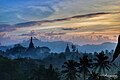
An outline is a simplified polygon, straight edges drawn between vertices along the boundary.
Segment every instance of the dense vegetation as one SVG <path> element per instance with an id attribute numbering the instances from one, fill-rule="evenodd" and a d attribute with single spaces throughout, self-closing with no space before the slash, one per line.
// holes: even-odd
<path id="1" fill-rule="evenodd" d="M 86 53 L 77 53 L 76 51 L 74 52 L 69 52 L 71 53 L 66 52 L 60 53 L 59 54 L 55 53 L 51 53 L 50 55 L 43 59 L 42 60 L 38 59 L 32 59 L 28 57 L 24 58 L 18 58 L 12 59 L 5 57 L 1 56 L 0 59 L 0 80 L 83 80 L 81 79 L 86 80 L 110 80 L 106 77 L 102 75 L 104 74 L 105 75 L 106 73 L 110 75 L 114 75 L 118 73 L 119 69 L 119 68 L 116 67 L 120 67 L 118 64 L 114 64 L 119 62 L 119 60 L 118 59 L 115 63 L 111 63 L 111 61 L 110 57 L 113 53 L 106 51 L 102 51 L 98 53 L 96 51 L 94 54 Z M 115 79 L 111 77 L 110 79 L 113 80 L 120 80 L 115 78 Z M 2 50 L 1 52 L 3 53 Z M 120 75 L 119 73 L 118 75 Z M 81 55 L 78 55 L 79 54 Z"/>
<path id="2" fill-rule="evenodd" d="M 69 45 L 66 46 L 65 52 L 57 53 L 50 53 L 49 50 L 50 52 L 49 48 L 45 47 L 37 47 L 35 48 L 31 39 L 31 42 L 28 48 L 26 48 L 19 44 L 14 46 L 14 47 L 5 51 L 1 51 L 0 49 L 0 80 L 120 80 L 120 58 L 117 58 L 113 63 L 112 61 L 112 57 L 114 52 L 113 50 L 109 51 L 108 50 L 99 52 L 89 53 L 84 52 L 86 53 L 79 52 L 75 45 L 72 45 L 70 49 Z M 32 57 L 36 55 L 40 57 L 34 58 Z M 42 54 L 42 59 L 41 56 L 41 52 Z M 37 53 L 38 51 L 39 53 L 39 54 Z"/>

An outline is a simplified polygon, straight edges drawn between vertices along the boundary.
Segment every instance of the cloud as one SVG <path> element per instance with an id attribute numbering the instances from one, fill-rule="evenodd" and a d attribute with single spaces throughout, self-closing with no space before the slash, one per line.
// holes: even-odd
<path id="1" fill-rule="evenodd" d="M 120 19 L 119 18 L 118 16 L 120 15 L 120 12 L 103 12 L 99 13 L 94 13 L 82 15 L 80 15 L 64 18 L 59 19 L 47 20 L 35 21 L 31 21 L 23 23 L 14 24 L 14 25 L 1 24 L 0 26 L 0 28 L 1 26 L 0 31 L 4 32 L 2 31 L 12 31 L 16 30 L 16 28 L 32 27 L 37 26 L 39 26 L 50 23 L 56 24 L 55 23 L 63 22 L 64 23 L 66 21 L 72 22 L 68 24 L 65 24 L 63 27 L 63 29 L 62 26 L 58 26 L 61 27 L 62 29 L 63 30 L 78 30 L 80 29 L 79 25 L 86 26 L 88 25 L 91 26 L 99 25 L 97 26 L 104 25 L 106 26 L 110 25 L 110 26 L 113 25 L 117 24 L 118 26 L 120 23 L 116 21 Z M 78 22 L 74 23 L 72 21 L 76 20 L 77 22 L 77 19 L 82 19 Z M 74 28 L 73 26 L 77 26 L 77 25 L 79 26 Z M 83 22 L 82 21 L 82 20 L 87 20 Z M 66 28 L 65 26 L 70 26 Z M 49 27 L 53 28 L 50 26 L 49 26 Z M 52 27 L 55 28 L 55 26 Z M 21 17 L 20 15 L 19 17 Z M 101 22 L 102 20 L 102 24 Z M 57 26 L 59 25 L 55 25 Z M 107 20 L 109 21 L 106 21 Z M 111 25 L 110 24 L 111 22 Z"/>
<path id="2" fill-rule="evenodd" d="M 101 33 L 86 33 L 88 32 L 84 33 L 85 32 L 81 33 L 69 33 L 62 37 L 62 40 L 65 41 L 73 42 L 73 43 L 81 45 L 88 44 L 100 44 L 106 42 L 116 42 L 117 41 L 117 37 L 115 37 L 119 35 L 115 34 L 113 35 L 107 34 L 102 33 L 104 34 Z"/>
<path id="3" fill-rule="evenodd" d="M 8 32 L 16 30 L 14 26 L 13 25 L 1 24 L 0 27 L 0 32 Z"/>
<path id="4" fill-rule="evenodd" d="M 65 35 L 67 33 L 59 32 L 60 33 L 56 32 L 52 32 L 50 33 L 45 33 L 45 36 L 56 36 Z"/>
<path id="5" fill-rule="evenodd" d="M 23 22 L 36 20 L 40 20 L 47 19 L 45 20 L 51 19 L 55 19 L 69 17 L 74 15 L 78 15 L 91 13 L 100 12 L 109 12 L 118 11 L 120 6 L 119 7 L 120 1 L 118 0 L 115 1 L 111 0 L 100 0 L 102 1 L 91 0 L 87 1 L 89 0 L 34 0 L 36 1 L 30 0 L 26 0 L 26 2 L 23 0 L 17 1 L 19 0 L 11 0 L 13 1 L 6 0 L 2 0 L 0 1 L 1 5 L 0 9 L 1 13 L 0 11 L 0 17 L 2 17 L 0 21 L 2 22 L 13 23 L 11 24 L 15 23 L 14 24 L 19 22 Z"/>
<path id="6" fill-rule="evenodd" d="M 0 33 L 0 43 L 3 44 L 7 44 L 9 42 L 10 44 L 11 40 L 7 33 L 1 32 Z"/>
<path id="7" fill-rule="evenodd" d="M 18 36 L 31 36 L 29 37 L 34 36 L 38 34 L 33 30 L 34 31 L 30 31 L 30 33 L 22 34 Z"/>
<path id="8" fill-rule="evenodd" d="M 29 6 L 26 8 L 30 8 L 34 10 L 39 10 L 43 12 L 47 12 L 46 11 L 50 12 L 54 12 L 54 10 L 48 5 L 42 5 L 40 6 Z"/>
<path id="9" fill-rule="evenodd" d="M 34 36 L 40 38 L 42 36 L 48 37 L 57 36 L 65 35 L 67 33 L 57 32 L 52 32 L 48 33 L 50 32 L 46 33 L 43 33 L 37 32 L 33 30 L 28 33 L 19 35 L 20 36 L 29 37 Z"/>
<path id="10" fill-rule="evenodd" d="M 80 30 L 82 28 L 79 27 L 77 28 L 62 28 L 62 30 L 69 30 L 67 31 L 71 30 L 69 31 L 74 30 Z"/>
<path id="11" fill-rule="evenodd" d="M 0 8 L 0 25 L 0 35 L 1 33 L 0 39 L 4 39 L 6 40 L 2 42 L 9 41 L 8 39 L 21 40 L 31 36 L 34 36 L 43 40 L 53 41 L 56 40 L 70 41 L 79 44 L 95 43 L 96 44 L 108 41 L 112 41 L 115 42 L 117 38 L 112 36 L 117 36 L 120 32 L 120 11 L 119 9 L 120 5 L 120 1 L 116 0 L 117 1 L 109 0 L 102 0 L 98 1 L 94 0 L 34 0 L 36 1 L 30 0 L 26 0 L 26 2 L 23 0 L 16 0 L 12 1 L 8 0 L 0 0 L 1 7 Z M 4 24 L 8 22 L 8 25 Z"/>
<path id="12" fill-rule="evenodd" d="M 18 13 L 16 14 L 17 18 L 27 21 L 30 21 L 28 20 L 19 14 Z"/>
<path id="13" fill-rule="evenodd" d="M 65 18 L 50 20 L 37 21 L 33 21 L 22 23 L 16 24 L 11 27 L 14 29 L 12 32 L 8 32 L 10 33 L 9 36 L 13 36 L 17 39 L 23 39 L 27 38 L 31 36 L 33 36 L 45 41 L 52 41 L 61 40 L 66 41 L 73 42 L 77 44 L 92 44 L 92 43 L 96 44 L 106 42 L 115 42 L 117 38 L 112 36 L 118 36 L 116 35 L 120 34 L 120 29 L 119 24 L 120 26 L 119 17 L 120 13 L 118 12 L 111 12 L 107 13 L 103 12 L 101 13 L 94 13 L 82 15 Z M 93 31 L 96 34 L 92 34 Z M 10 28 L 5 28 L 8 29 Z M 91 17 L 88 17 L 89 16 Z"/>
<path id="14" fill-rule="evenodd" d="M 43 20 L 43 19 L 48 17 L 54 13 L 54 10 L 48 5 L 40 5 L 36 6 L 28 6 L 23 9 L 20 11 L 18 13 L 17 17 L 24 20 L 31 21 Z M 27 14 L 27 15 L 26 16 L 26 14 Z"/>

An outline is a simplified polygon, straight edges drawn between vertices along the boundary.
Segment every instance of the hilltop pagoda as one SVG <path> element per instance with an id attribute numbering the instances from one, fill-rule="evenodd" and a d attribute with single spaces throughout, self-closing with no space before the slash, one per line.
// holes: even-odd
<path id="1" fill-rule="evenodd" d="M 28 49 L 34 49 L 35 48 L 32 40 L 32 36 L 31 38 Z"/>

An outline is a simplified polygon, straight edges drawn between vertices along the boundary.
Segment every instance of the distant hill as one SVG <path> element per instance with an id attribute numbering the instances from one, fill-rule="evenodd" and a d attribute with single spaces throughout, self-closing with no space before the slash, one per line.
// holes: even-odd
<path id="1" fill-rule="evenodd" d="M 84 45 L 79 47 L 79 51 L 84 52 L 85 52 L 85 51 L 90 53 L 93 52 L 100 52 L 102 50 L 107 50 L 111 51 L 113 49 L 114 50 L 116 46 L 116 43 L 106 42 L 101 44 L 95 45 L 88 45 L 90 44 Z"/>
<path id="2" fill-rule="evenodd" d="M 67 44 L 69 44 L 70 49 L 72 44 L 71 42 L 58 41 L 48 42 L 44 42 L 38 39 L 34 38 L 33 41 L 33 42 L 36 47 L 38 46 L 42 47 L 40 46 L 46 46 L 50 48 L 51 50 L 51 52 L 64 52 Z M 81 52 L 88 52 L 89 53 L 94 52 L 98 52 L 102 50 L 109 50 L 109 51 L 115 48 L 116 44 L 117 43 L 106 42 L 101 44 L 96 45 L 92 44 L 92 45 L 89 44 L 81 46 L 77 45 L 76 45 L 80 53 Z M 23 41 L 21 44 L 26 47 L 28 47 L 29 41 L 28 39 L 27 41 Z M 10 47 L 6 46 L 0 46 L 0 50 L 6 50 L 6 49 L 11 47 L 9 46 Z M 12 44 L 11 48 L 13 46 Z"/>
<path id="3" fill-rule="evenodd" d="M 11 47 L 7 46 L 0 46 L 0 50 L 4 51 L 9 48 Z"/>
<path id="4" fill-rule="evenodd" d="M 72 45 L 72 43 L 70 42 L 58 41 L 48 42 L 44 42 L 38 39 L 34 38 L 33 41 L 34 45 L 37 46 L 41 46 L 39 47 L 43 46 L 46 46 L 50 48 L 51 50 L 51 52 L 63 52 L 65 49 L 67 44 Z M 30 40 L 26 41 L 23 41 L 22 45 L 26 47 L 28 47 L 29 41 Z"/>
<path id="5" fill-rule="evenodd" d="M 34 45 L 37 46 L 46 46 L 50 48 L 51 50 L 51 52 L 64 52 L 67 44 L 69 44 L 69 47 L 71 47 L 72 43 L 70 42 L 58 41 L 48 42 L 44 42 L 38 39 L 34 38 L 33 41 Z M 102 50 L 109 50 L 109 51 L 115 48 L 116 44 L 117 43 L 106 42 L 101 44 L 95 45 L 94 44 L 92 45 L 89 44 L 81 46 L 77 45 L 76 45 L 80 53 L 81 52 L 85 52 L 85 51 L 90 53 L 93 52 L 98 52 Z M 28 46 L 29 42 L 30 41 L 23 41 L 22 45 L 26 47 Z"/>

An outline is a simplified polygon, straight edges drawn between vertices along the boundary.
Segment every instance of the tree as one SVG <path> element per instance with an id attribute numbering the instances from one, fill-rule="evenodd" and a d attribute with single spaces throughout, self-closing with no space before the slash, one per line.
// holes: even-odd
<path id="1" fill-rule="evenodd" d="M 84 55 L 81 59 L 80 57 L 80 62 L 78 64 L 80 73 L 82 73 L 84 77 L 84 80 L 86 79 L 86 76 L 89 72 L 90 74 L 90 68 L 92 68 L 92 60 L 87 58 L 89 57 L 86 55 Z"/>
<path id="2" fill-rule="evenodd" d="M 58 72 L 56 71 L 55 70 L 51 64 L 50 65 L 48 69 L 46 69 L 44 65 L 40 65 L 37 69 L 32 70 L 30 75 L 29 76 L 28 80 L 60 80 Z"/>
<path id="3" fill-rule="evenodd" d="M 53 67 L 51 63 L 49 66 L 49 67 L 46 72 L 46 77 L 47 79 L 45 80 L 60 80 L 60 78 L 58 73 Z"/>
<path id="4" fill-rule="evenodd" d="M 90 74 L 89 80 L 99 80 L 99 74 L 95 72 L 91 71 L 93 72 Z"/>
<path id="5" fill-rule="evenodd" d="M 103 51 L 99 53 L 99 55 L 98 53 L 94 59 L 95 62 L 93 63 L 94 65 L 93 64 L 94 70 L 99 72 L 99 75 L 101 75 L 102 71 L 104 74 L 107 69 L 109 71 L 111 67 L 110 64 L 111 66 L 109 59 L 108 61 L 109 57 L 105 55 Z"/>
<path id="6" fill-rule="evenodd" d="M 29 75 L 28 80 L 46 80 L 45 74 L 46 76 L 46 70 L 44 65 L 40 65 L 37 69 L 32 70 L 30 76 Z"/>
<path id="7" fill-rule="evenodd" d="M 22 76 L 21 71 L 18 64 L 14 62 L 14 61 L 4 57 L 0 57 L 0 80 L 22 80 Z"/>
<path id="8" fill-rule="evenodd" d="M 73 60 L 68 60 L 68 62 L 64 62 L 64 65 L 62 65 L 62 68 L 64 68 L 62 71 L 63 75 L 64 73 L 65 80 L 76 80 L 78 76 L 79 77 L 80 76 L 76 73 L 78 72 L 76 66 L 76 62 Z"/>
<path id="9" fill-rule="evenodd" d="M 118 80 L 120 80 L 120 71 L 118 71 L 117 76 L 118 76 Z"/>
<path id="10" fill-rule="evenodd" d="M 13 46 L 15 47 L 8 49 L 10 50 L 6 50 L 6 52 L 10 54 L 15 54 L 13 55 L 18 54 L 24 54 L 26 50 L 27 49 L 20 44 L 16 44 L 16 45 Z"/>

